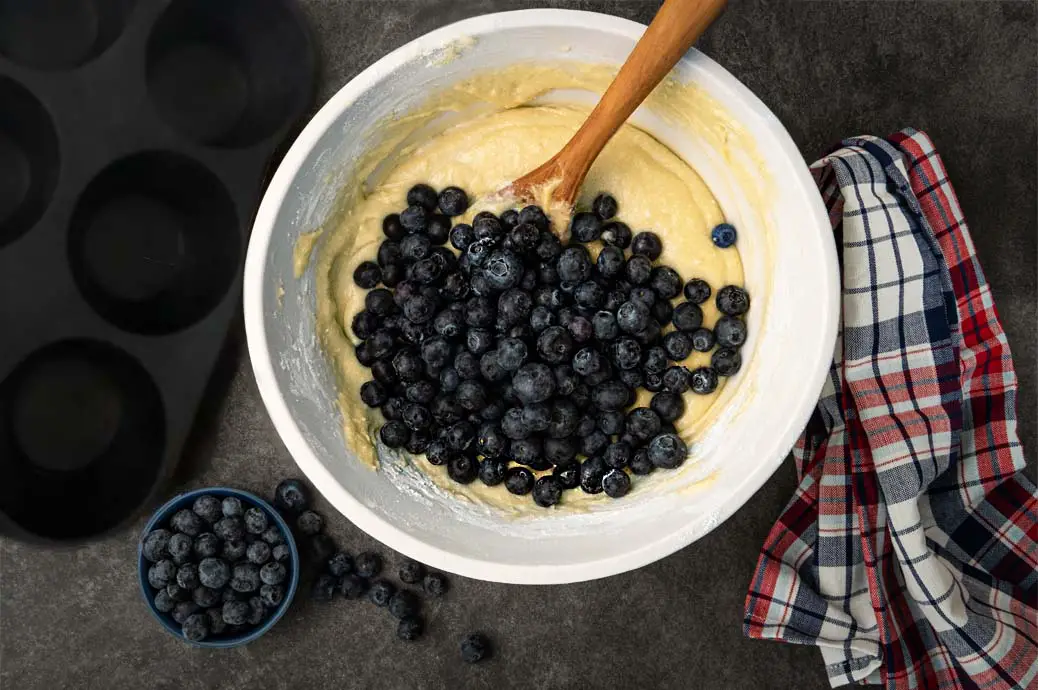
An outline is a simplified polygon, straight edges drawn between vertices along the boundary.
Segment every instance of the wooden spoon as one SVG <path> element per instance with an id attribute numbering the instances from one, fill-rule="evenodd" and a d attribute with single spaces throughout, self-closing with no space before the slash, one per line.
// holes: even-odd
<path id="1" fill-rule="evenodd" d="M 727 0 L 666 0 L 652 22 L 588 118 L 562 150 L 541 166 L 513 182 L 504 192 L 524 202 L 535 202 L 540 194 L 552 184 L 550 203 L 553 210 L 563 210 L 566 216 L 572 211 L 578 192 L 590 167 L 609 140 L 707 28 L 723 11 Z M 556 224 L 555 232 L 565 239 L 568 234 L 568 223 L 561 228 Z"/>

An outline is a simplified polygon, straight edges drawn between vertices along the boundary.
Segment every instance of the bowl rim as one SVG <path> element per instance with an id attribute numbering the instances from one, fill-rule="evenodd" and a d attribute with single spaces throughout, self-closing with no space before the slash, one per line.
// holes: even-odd
<path id="1" fill-rule="evenodd" d="M 835 243 L 828 232 L 830 222 L 806 163 L 793 174 L 804 207 L 814 212 L 806 221 L 826 230 L 821 239 L 828 303 L 820 317 L 825 335 L 814 355 L 818 362 L 811 379 L 802 387 L 800 397 L 775 442 L 776 458 L 748 473 L 719 508 L 683 529 L 672 531 L 624 553 L 578 563 L 560 565 L 505 563 L 460 555 L 422 541 L 384 519 L 352 495 L 318 459 L 291 414 L 276 378 L 265 329 L 264 290 L 268 251 L 278 213 L 295 179 L 317 143 L 342 112 L 374 85 L 402 65 L 461 37 L 484 34 L 499 27 L 581 26 L 638 39 L 647 27 L 634 21 L 595 12 L 559 9 L 536 9 L 484 14 L 445 26 L 416 38 L 386 55 L 352 78 L 322 106 L 296 139 L 273 176 L 255 217 L 245 265 L 243 296 L 246 336 L 253 370 L 262 399 L 277 431 L 299 468 L 334 507 L 365 532 L 402 554 L 442 570 L 477 579 L 516 584 L 557 584 L 593 580 L 639 568 L 678 551 L 723 523 L 754 495 L 784 460 L 815 406 L 829 368 L 837 333 L 840 296 Z M 715 61 L 692 48 L 684 59 L 696 60 L 707 68 L 712 85 L 749 105 L 771 129 L 781 153 L 793 162 L 804 160 L 784 126 L 758 97 Z"/>
<path id="2" fill-rule="evenodd" d="M 141 593 L 149 611 L 165 630 L 182 642 L 196 647 L 207 648 L 231 648 L 245 645 L 257 639 L 267 632 L 288 610 L 298 588 L 300 564 L 298 549 L 290 526 L 273 506 L 255 494 L 230 487 L 207 487 L 180 493 L 169 500 L 155 511 L 139 535 L 137 548 L 138 560 L 138 581 Z M 143 555 L 143 540 L 161 522 L 168 520 L 173 513 L 202 495 L 214 495 L 222 498 L 233 496 L 255 504 L 271 516 L 286 537 L 286 543 L 290 549 L 290 562 L 292 566 L 289 584 L 283 601 L 274 613 L 262 625 L 239 637 L 216 640 L 193 641 L 186 639 L 178 628 L 167 619 L 168 615 L 160 612 L 155 608 L 150 584 L 147 580 L 147 568 L 151 565 Z"/>

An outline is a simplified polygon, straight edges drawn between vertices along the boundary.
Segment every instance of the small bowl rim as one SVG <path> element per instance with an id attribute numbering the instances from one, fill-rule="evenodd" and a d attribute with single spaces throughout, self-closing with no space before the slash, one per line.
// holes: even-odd
<path id="1" fill-rule="evenodd" d="M 139 535 L 137 547 L 138 561 L 138 582 L 142 596 L 149 611 L 164 629 L 179 640 L 192 646 L 204 648 L 231 648 L 245 645 L 261 637 L 283 616 L 290 606 L 298 587 L 300 560 L 295 538 L 288 524 L 280 514 L 269 502 L 250 492 L 230 487 L 217 486 L 197 489 L 181 493 L 170 499 L 154 512 Z M 290 549 L 290 561 L 293 566 L 288 587 L 284 601 L 264 623 L 243 636 L 228 639 L 193 641 L 186 639 L 178 628 L 162 613 L 155 608 L 150 585 L 147 581 L 147 561 L 143 554 L 143 540 L 159 523 L 169 519 L 174 511 L 180 509 L 188 500 L 192 500 L 202 495 L 215 495 L 221 498 L 232 496 L 248 501 L 263 509 L 276 523 L 286 537 L 286 543 Z"/>

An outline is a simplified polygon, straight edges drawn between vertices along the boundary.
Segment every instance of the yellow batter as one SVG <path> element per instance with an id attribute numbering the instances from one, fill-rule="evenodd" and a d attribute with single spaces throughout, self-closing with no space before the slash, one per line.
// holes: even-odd
<path id="1" fill-rule="evenodd" d="M 407 121 L 412 128 L 438 114 L 481 98 L 496 101 L 497 110 L 454 126 L 399 155 L 398 163 L 373 190 L 344 190 L 344 205 L 322 239 L 316 263 L 318 334 L 338 377 L 346 443 L 365 462 L 377 467 L 374 445 L 382 418 L 378 410 L 367 409 L 359 399 L 359 387 L 372 376 L 354 357 L 355 338 L 349 328 L 353 316 L 363 309 L 365 292 L 352 282 L 353 271 L 360 261 L 373 260 L 382 236 L 382 218 L 405 207 L 406 191 L 420 181 L 439 189 L 453 184 L 466 190 L 474 201 L 468 217 L 491 204 L 480 199 L 494 194 L 512 180 L 547 160 L 564 145 L 588 115 L 584 109 L 556 106 L 523 106 L 535 96 L 556 87 L 607 83 L 611 74 L 607 68 L 587 67 L 579 72 L 549 68 L 512 69 L 471 80 L 431 99 L 428 112 L 413 114 Z M 744 282 L 738 251 L 717 249 L 710 240 L 710 229 L 724 219 L 719 206 L 700 177 L 676 155 L 651 136 L 629 124 L 624 126 L 605 148 L 588 175 L 576 206 L 585 209 L 600 191 L 609 191 L 619 202 L 619 217 L 635 231 L 651 229 L 663 238 L 664 251 L 659 261 L 676 269 L 684 280 L 701 277 L 714 288 Z M 513 510 L 520 504 L 533 506 L 529 496 L 515 497 L 501 487 L 487 488 L 478 481 L 464 487 L 450 481 L 444 467 L 434 467 L 420 459 L 417 463 L 439 485 L 475 501 Z M 721 389 L 708 396 L 685 394 L 686 412 L 675 426 L 689 443 L 717 412 L 711 409 Z M 301 237 L 296 267 L 305 267 L 317 235 Z M 575 490 L 565 492 L 560 509 L 600 498 Z M 710 354 L 694 352 L 684 364 L 691 368 L 708 364 Z M 719 317 L 711 299 L 703 306 L 707 328 Z M 374 164 L 376 156 L 358 171 L 362 180 Z M 651 394 L 643 390 L 636 405 L 647 405 Z M 399 120 L 386 128 L 402 127 Z"/>

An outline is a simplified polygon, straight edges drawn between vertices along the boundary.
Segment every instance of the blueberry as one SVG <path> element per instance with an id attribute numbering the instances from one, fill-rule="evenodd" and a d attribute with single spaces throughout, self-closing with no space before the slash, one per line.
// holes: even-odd
<path id="1" fill-rule="evenodd" d="M 196 498 L 192 506 L 192 510 L 197 516 L 210 523 L 214 523 L 222 517 L 222 509 L 220 499 L 214 496 L 206 494 Z"/>
<path id="2" fill-rule="evenodd" d="M 429 257 L 432 247 L 432 243 L 426 235 L 412 234 L 400 241 L 400 250 L 403 260 L 409 262 L 419 262 Z"/>
<path id="3" fill-rule="evenodd" d="M 142 545 L 142 554 L 146 560 L 155 563 L 169 556 L 168 545 L 172 534 L 168 530 L 159 528 L 152 531 L 144 538 Z"/>
<path id="4" fill-rule="evenodd" d="M 721 348 L 737 348 L 743 345 L 747 338 L 747 328 L 745 323 L 741 318 L 733 316 L 724 315 L 719 318 L 714 327 L 714 333 L 717 345 Z"/>
<path id="5" fill-rule="evenodd" d="M 630 370 L 639 366 L 641 362 L 641 358 L 642 350 L 637 341 L 629 337 L 623 337 L 616 340 L 612 347 L 611 353 L 613 361 L 621 370 Z"/>
<path id="6" fill-rule="evenodd" d="M 182 625 L 192 616 L 199 612 L 199 606 L 192 601 L 181 601 L 175 605 L 172 613 L 172 617 L 176 623 Z"/>
<path id="7" fill-rule="evenodd" d="M 627 406 L 631 392 L 627 387 L 617 380 L 609 380 L 593 388 L 591 395 L 593 404 L 600 410 L 617 410 Z"/>
<path id="8" fill-rule="evenodd" d="M 634 452 L 630 461 L 629 466 L 632 473 L 636 475 L 648 475 L 656 468 L 649 459 L 647 449 L 643 447 Z"/>
<path id="9" fill-rule="evenodd" d="M 193 549 L 193 540 L 187 534 L 179 533 L 171 536 L 167 544 L 167 550 L 174 563 L 178 565 L 185 563 L 190 559 Z"/>
<path id="10" fill-rule="evenodd" d="M 424 405 L 432 401 L 436 394 L 437 390 L 436 386 L 431 382 L 427 380 L 414 382 L 406 385 L 405 390 L 405 397 L 409 402 Z"/>
<path id="11" fill-rule="evenodd" d="M 716 372 L 710 367 L 699 367 L 691 372 L 690 376 L 692 389 L 695 393 L 703 395 L 710 394 L 716 390 L 718 383 L 718 377 Z"/>
<path id="12" fill-rule="evenodd" d="M 243 601 L 233 600 L 224 603 L 222 609 L 222 617 L 226 624 L 231 625 L 243 625 L 247 622 L 250 612 L 250 607 L 248 603 Z"/>
<path id="13" fill-rule="evenodd" d="M 245 557 L 247 549 L 247 545 L 243 537 L 240 538 L 224 540 L 223 547 L 221 551 L 221 557 L 230 562 L 235 562 Z"/>
<path id="14" fill-rule="evenodd" d="M 522 423 L 529 429 L 534 432 L 539 432 L 547 430 L 550 426 L 552 415 L 552 408 L 548 404 L 542 403 L 526 405 L 522 410 Z"/>
<path id="15" fill-rule="evenodd" d="M 442 245 L 447 242 L 451 228 L 450 218 L 444 215 L 438 214 L 433 214 L 428 217 L 426 229 L 426 235 L 432 245 Z"/>
<path id="16" fill-rule="evenodd" d="M 423 205 L 411 205 L 406 209 L 400 213 L 399 218 L 400 223 L 409 235 L 403 238 L 402 241 L 421 233 L 425 230 L 429 213 Z"/>
<path id="17" fill-rule="evenodd" d="M 353 279 L 356 285 L 364 289 L 370 289 L 376 287 L 382 278 L 382 270 L 376 263 L 369 261 L 364 261 L 359 264 L 354 271 L 353 275 Z"/>
<path id="18" fill-rule="evenodd" d="M 597 425 L 599 429 L 608 436 L 613 436 L 621 434 L 623 432 L 625 416 L 624 412 L 618 409 L 600 412 L 597 418 Z"/>
<path id="19" fill-rule="evenodd" d="M 560 326 L 550 326 L 542 331 L 537 339 L 537 352 L 544 361 L 554 363 L 560 363 L 568 360 L 572 354 L 574 345 L 573 340 L 567 329 Z"/>
<path id="20" fill-rule="evenodd" d="M 500 214 L 499 217 L 503 225 L 507 228 L 513 228 L 520 224 L 519 213 L 516 209 L 507 209 Z"/>
<path id="21" fill-rule="evenodd" d="M 314 561 L 319 562 L 325 561 L 334 553 L 338 550 L 333 539 L 326 534 L 322 533 L 309 537 L 308 544 L 309 553 Z"/>
<path id="22" fill-rule="evenodd" d="M 512 288 L 502 293 L 498 300 L 498 322 L 508 326 L 516 325 L 527 320 L 533 308 L 533 302 L 529 293 L 517 288 Z"/>
<path id="23" fill-rule="evenodd" d="M 472 355 L 480 356 L 488 352 L 493 347 L 494 341 L 493 334 L 488 330 L 481 328 L 470 328 L 466 334 L 466 338 L 465 343 L 468 350 Z M 463 378 L 472 378 L 468 377 L 463 376 Z M 478 372 L 478 363 L 477 365 L 477 374 Z"/>
<path id="24" fill-rule="evenodd" d="M 645 329 L 649 322 L 650 318 L 650 310 L 644 303 L 634 300 L 629 300 L 621 305 L 617 312 L 617 323 L 620 329 L 627 333 L 635 334 Z"/>
<path id="25" fill-rule="evenodd" d="M 534 253 L 542 262 L 551 262 L 561 254 L 562 250 L 562 244 L 558 237 L 551 233 L 542 231 L 538 243 L 534 249 Z M 542 273 L 541 281 L 545 283 L 553 283 L 557 282 L 557 272 L 554 280 L 545 280 Z M 555 270 L 554 265 L 551 265 L 552 270 Z"/>
<path id="26" fill-rule="evenodd" d="M 260 593 L 259 597 L 264 607 L 268 609 L 276 609 L 284 602 L 285 591 L 282 585 L 263 584 L 260 589 Z"/>
<path id="27" fill-rule="evenodd" d="M 547 431 L 550 438 L 557 439 L 566 438 L 575 432 L 580 421 L 580 414 L 574 402 L 570 399 L 563 398 L 554 400 L 551 409 L 551 418 Z"/>
<path id="28" fill-rule="evenodd" d="M 401 223 L 400 215 L 395 213 L 383 217 L 382 227 L 384 235 L 391 240 L 399 240 L 403 238 L 407 232 Z"/>
<path id="29" fill-rule="evenodd" d="M 562 396 L 567 396 L 571 395 L 580 381 L 578 374 L 567 364 L 562 364 L 553 368 L 553 373 L 556 383 L 556 394 Z"/>
<path id="30" fill-rule="evenodd" d="M 464 190 L 454 186 L 450 186 L 442 190 L 438 197 L 438 208 L 445 214 L 449 216 L 457 216 L 461 215 L 468 209 L 469 203 L 468 197 Z"/>
<path id="31" fill-rule="evenodd" d="M 379 607 L 387 607 L 397 588 L 389 581 L 385 579 L 378 579 L 372 582 L 368 590 L 368 597 L 371 602 Z"/>
<path id="32" fill-rule="evenodd" d="M 464 416 L 465 410 L 451 396 L 438 396 L 429 407 L 430 413 L 437 424 L 443 426 L 448 426 L 458 421 Z"/>
<path id="33" fill-rule="evenodd" d="M 687 332 L 693 332 L 697 330 L 702 326 L 703 318 L 703 313 L 701 308 L 691 302 L 683 302 L 676 307 L 673 312 L 672 321 L 675 327 L 679 330 Z"/>
<path id="34" fill-rule="evenodd" d="M 523 271 L 522 261 L 516 254 L 505 250 L 496 250 L 490 254 L 485 264 L 483 274 L 493 289 L 501 291 L 515 286 L 520 282 Z"/>
<path id="35" fill-rule="evenodd" d="M 421 616 L 408 616 L 398 621 L 397 632 L 397 637 L 402 640 L 407 641 L 414 641 L 418 639 L 424 631 L 424 622 Z"/>
<path id="36" fill-rule="evenodd" d="M 154 596 L 153 603 L 156 609 L 157 610 L 162 613 L 169 613 L 174 609 L 176 602 L 167 592 L 165 588 L 161 588 Z"/>
<path id="37" fill-rule="evenodd" d="M 311 598 L 320 601 L 326 602 L 332 600 L 338 583 L 336 578 L 328 574 L 320 574 L 312 586 L 311 594 Z M 231 622 L 227 615 L 227 609 L 228 603 L 224 605 L 224 617 L 227 622 Z M 248 612 L 248 606 L 245 604 L 245 616 Z M 243 602 L 233 602 L 237 604 Z"/>
<path id="38" fill-rule="evenodd" d="M 616 278 L 624 271 L 625 261 L 623 250 L 617 247 L 611 246 L 606 246 L 600 252 L 596 262 L 597 270 L 600 275 L 606 278 Z"/>
<path id="39" fill-rule="evenodd" d="M 343 580 L 338 585 L 339 591 L 343 591 L 343 596 L 347 599 L 359 599 L 365 595 L 367 591 L 367 580 L 354 573 L 349 573 L 343 576 Z"/>
<path id="40" fill-rule="evenodd" d="M 290 560 L 291 556 L 291 552 L 290 547 L 286 544 L 280 544 L 273 547 L 272 552 L 272 557 L 278 562 L 286 562 Z M 326 535 L 318 535 L 322 537 Z"/>
<path id="41" fill-rule="evenodd" d="M 643 256 L 652 261 L 658 259 L 662 252 L 662 243 L 658 235 L 650 231 L 646 231 L 636 234 L 632 241 L 631 250 L 633 254 Z"/>
<path id="42" fill-rule="evenodd" d="M 451 450 L 458 451 L 466 450 L 471 445 L 475 438 L 475 428 L 467 421 L 459 421 L 447 428 L 444 434 L 443 439 Z"/>
<path id="43" fill-rule="evenodd" d="M 674 469 L 681 465 L 687 457 L 687 445 L 674 433 L 664 433 L 653 438 L 648 447 L 648 457 L 654 466 L 666 469 Z"/>
<path id="44" fill-rule="evenodd" d="M 171 528 L 177 532 L 184 534 L 190 537 L 196 537 L 206 528 L 201 518 L 191 510 L 187 509 L 181 509 L 174 514 L 170 521 Z"/>
<path id="45" fill-rule="evenodd" d="M 199 642 L 205 639 L 209 636 L 209 616 L 204 613 L 194 613 L 186 618 L 183 622 L 181 631 L 185 639 L 194 642 Z"/>
<path id="46" fill-rule="evenodd" d="M 608 311 L 598 311 L 593 316 L 591 320 L 595 338 L 601 342 L 606 342 L 615 339 L 619 334 L 619 328 L 615 314 Z"/>
<path id="47" fill-rule="evenodd" d="M 451 245 L 461 251 L 465 251 L 475 240 L 475 233 L 473 227 L 466 223 L 460 223 L 451 230 L 449 237 Z"/>
<path id="48" fill-rule="evenodd" d="M 643 367 L 646 374 L 662 374 L 668 365 L 666 351 L 661 347 L 652 347 L 646 351 L 643 363 Z"/>
<path id="49" fill-rule="evenodd" d="M 274 503 L 281 510 L 290 514 L 297 514 L 307 509 L 309 502 L 308 492 L 305 486 L 300 480 L 294 479 L 286 479 L 279 483 L 274 492 Z"/>
<path id="50" fill-rule="evenodd" d="M 270 545 L 262 541 L 257 541 L 248 545 L 246 555 L 248 561 L 257 565 L 261 565 L 267 562 L 271 557 L 271 549 Z"/>
<path id="51" fill-rule="evenodd" d="M 217 607 L 210 608 L 205 612 L 209 620 L 210 636 L 216 636 L 222 635 L 226 630 L 227 626 L 222 614 L 222 603 Z"/>
<path id="52" fill-rule="evenodd" d="M 657 413 L 649 408 L 640 407 L 632 410 L 628 413 L 625 423 L 625 432 L 631 435 L 639 441 L 644 442 L 657 435 L 660 431 L 662 423 Z"/>
<path id="53" fill-rule="evenodd" d="M 436 598 L 441 597 L 449 590 L 449 581 L 442 573 L 432 572 L 425 576 L 423 580 L 423 589 L 428 596 Z"/>
<path id="54" fill-rule="evenodd" d="M 592 210 L 598 218 L 604 221 L 608 220 L 614 217 L 618 210 L 618 205 L 616 199 L 607 193 L 602 193 L 596 196 L 592 204 Z"/>
<path id="55" fill-rule="evenodd" d="M 714 352 L 711 358 L 711 366 L 718 375 L 728 377 L 733 376 L 741 369 L 741 356 L 738 350 L 727 348 L 723 348 Z"/>
<path id="56" fill-rule="evenodd" d="M 528 404 L 543 402 L 551 397 L 555 389 L 555 380 L 552 370 L 544 364 L 536 363 L 530 363 L 522 366 L 515 374 L 512 381 L 516 394 L 523 403 Z"/>
<path id="57" fill-rule="evenodd" d="M 605 494 L 612 498 L 620 498 L 627 494 L 630 490 L 631 484 L 629 475 L 621 469 L 612 469 L 603 476 L 601 483 Z"/>
<path id="58" fill-rule="evenodd" d="M 513 251 L 524 253 L 528 253 L 536 249 L 540 241 L 540 232 L 536 227 L 530 224 L 520 223 L 511 228 L 507 235 L 507 240 L 511 245 Z"/>
<path id="59" fill-rule="evenodd" d="M 603 460 L 607 466 L 613 469 L 622 469 L 628 465 L 633 454 L 632 447 L 622 440 L 609 445 L 605 450 L 603 454 Z"/>
<path id="60" fill-rule="evenodd" d="M 715 300 L 717 308 L 724 314 L 732 316 L 738 316 L 747 312 L 750 305 L 750 299 L 748 293 L 742 288 L 731 284 L 720 289 L 717 293 Z"/>
<path id="61" fill-rule="evenodd" d="M 284 542 L 284 537 L 277 525 L 270 525 L 263 533 L 261 536 L 262 540 L 272 547 Z"/>
<path id="62" fill-rule="evenodd" d="M 234 591 L 244 593 L 251 592 L 257 590 L 261 584 L 259 567 L 251 563 L 238 563 L 233 567 L 230 585 Z"/>
<path id="63" fill-rule="evenodd" d="M 423 376 L 424 365 L 417 353 L 409 350 L 402 350 L 394 356 L 392 363 L 393 367 L 401 381 L 410 382 L 418 380 Z"/>
<path id="64" fill-rule="evenodd" d="M 603 491 L 602 480 L 609 468 L 605 464 L 601 456 L 590 457 L 582 463 L 580 471 L 580 486 L 583 491 L 590 494 L 596 494 Z"/>
<path id="65" fill-rule="evenodd" d="M 540 207 L 535 205 L 530 205 L 523 208 L 519 213 L 519 223 L 529 223 L 533 225 L 543 232 L 549 231 L 550 227 L 550 223 L 548 217 Z"/>
<path id="66" fill-rule="evenodd" d="M 474 632 L 465 636 L 461 642 L 461 654 L 462 660 L 466 663 L 476 663 L 490 656 L 492 650 L 490 642 L 482 633 Z"/>
<path id="67" fill-rule="evenodd" d="M 737 237 L 737 233 L 735 227 L 727 223 L 721 223 L 713 228 L 711 232 L 711 239 L 715 246 L 722 249 L 731 247 L 736 243 Z"/>
<path id="68" fill-rule="evenodd" d="M 552 476 L 558 480 L 563 489 L 573 489 L 580 485 L 580 463 L 573 462 L 568 464 L 556 466 L 553 471 Z"/>
<path id="69" fill-rule="evenodd" d="M 687 358 L 692 353 L 692 340 L 690 335 L 683 331 L 673 331 L 666 334 L 663 338 L 663 347 L 668 357 L 672 360 L 680 362 Z"/>
<path id="70" fill-rule="evenodd" d="M 425 575 L 425 568 L 422 564 L 412 560 L 405 560 L 400 566 L 398 574 L 401 581 L 407 584 L 416 584 L 422 581 Z"/>
<path id="71" fill-rule="evenodd" d="M 495 243 L 499 242 L 504 236 L 504 227 L 499 218 L 492 213 L 486 211 L 476 214 L 473 220 L 473 227 L 477 240 L 489 240 Z"/>
<path id="72" fill-rule="evenodd" d="M 572 219 L 570 229 L 571 235 L 575 241 L 584 243 L 591 242 L 598 239 L 601 233 L 602 220 L 593 213 L 581 212 L 574 215 Z"/>
<path id="73" fill-rule="evenodd" d="M 562 483 L 558 477 L 554 476 L 543 476 L 536 480 L 532 489 L 533 499 L 536 504 L 541 507 L 549 507 L 558 503 L 561 499 L 564 488 Z"/>
<path id="74" fill-rule="evenodd" d="M 254 626 L 259 625 L 262 621 L 266 613 L 262 600 L 257 596 L 253 596 L 248 599 L 249 613 L 247 620 L 247 623 Z"/>
<path id="75" fill-rule="evenodd" d="M 572 367 L 575 372 L 580 375 L 586 377 L 594 375 L 604 371 L 608 364 L 604 357 L 596 350 L 589 347 L 580 350 L 574 356 L 572 362 Z"/>
<path id="76" fill-rule="evenodd" d="M 680 366 L 673 366 L 664 371 L 663 378 L 663 385 L 665 390 L 675 394 L 681 394 L 687 391 L 690 385 L 688 370 L 684 367 Z"/>
<path id="77" fill-rule="evenodd" d="M 261 508 L 257 507 L 252 507 L 245 511 L 244 520 L 245 529 L 249 534 L 260 535 L 264 533 L 269 525 L 267 516 Z"/>
<path id="78" fill-rule="evenodd" d="M 524 495 L 530 493 L 533 487 L 534 481 L 534 476 L 530 470 L 524 467 L 513 467 L 507 471 L 505 479 L 505 488 L 511 493 L 515 495 Z"/>
<path id="79" fill-rule="evenodd" d="M 404 279 L 405 271 L 401 264 L 391 264 L 383 267 L 382 283 L 386 286 L 391 288 L 396 286 Z"/>
<path id="80" fill-rule="evenodd" d="M 217 605 L 221 603 L 221 592 L 216 589 L 203 586 L 198 586 L 191 592 L 191 599 L 201 608 L 206 609 Z"/>
<path id="81" fill-rule="evenodd" d="M 650 280 L 652 269 L 651 261 L 643 255 L 635 255 L 630 258 L 625 267 L 625 275 L 628 281 L 634 285 L 642 285 Z"/>
<path id="82" fill-rule="evenodd" d="M 678 394 L 666 391 L 662 391 L 657 393 L 653 396 L 650 404 L 651 408 L 660 418 L 663 423 L 671 423 L 677 420 L 684 412 L 685 406 L 683 398 Z"/>
<path id="83" fill-rule="evenodd" d="M 498 342 L 498 362 L 501 367 L 507 371 L 514 371 L 524 364 L 528 356 L 526 343 L 516 338 L 506 338 Z"/>
<path id="84" fill-rule="evenodd" d="M 426 295 L 419 294 L 413 297 L 403 305 L 403 312 L 406 318 L 414 324 L 423 324 L 428 322 L 435 316 L 436 310 L 436 303 L 434 299 Z"/>
<path id="85" fill-rule="evenodd" d="M 401 619 L 419 614 L 420 608 L 420 602 L 417 596 L 411 592 L 406 590 L 400 590 L 393 594 L 389 601 L 388 608 L 391 615 L 397 619 Z"/>
<path id="86" fill-rule="evenodd" d="M 380 244 L 376 255 L 378 265 L 385 271 L 388 266 L 400 264 L 403 260 L 403 256 L 402 251 L 398 242 L 390 240 L 386 240 Z M 372 294 L 388 292 L 380 288 L 369 293 L 365 298 L 366 303 Z M 389 312 L 378 312 L 383 315 Z M 389 295 L 391 299 L 393 295 Z"/>
<path id="87" fill-rule="evenodd" d="M 426 184 L 416 184 L 407 192 L 406 201 L 409 206 L 420 206 L 432 212 L 437 206 L 438 202 L 438 197 L 436 191 L 430 186 Z"/>
<path id="88" fill-rule="evenodd" d="M 358 554 L 355 560 L 355 572 L 362 577 L 367 578 L 372 578 L 378 575 L 382 569 L 382 561 L 380 556 L 376 552 L 367 551 Z"/>
<path id="89" fill-rule="evenodd" d="M 714 333 L 709 329 L 700 327 L 691 333 L 692 345 L 694 351 L 701 352 L 707 352 L 712 349 L 715 343 Z"/>
<path id="90" fill-rule="evenodd" d="M 657 299 L 657 295 L 651 287 L 645 286 L 635 286 L 630 289 L 630 300 L 639 302 L 650 308 L 650 315 Z"/>
<path id="91" fill-rule="evenodd" d="M 167 559 L 163 559 L 149 567 L 147 576 L 149 584 L 154 588 L 159 589 L 163 588 L 175 579 L 177 571 L 176 566 L 172 560 Z"/>
<path id="92" fill-rule="evenodd" d="M 615 220 L 604 224 L 601 234 L 601 240 L 607 245 L 615 246 L 620 249 L 626 249 L 631 245 L 632 239 L 632 232 L 629 226 L 622 222 Z"/>
<path id="93" fill-rule="evenodd" d="M 557 269 L 560 280 L 576 285 L 589 279 L 592 272 L 592 264 L 587 249 L 579 245 L 569 247 L 563 250 L 558 259 Z"/>
<path id="94" fill-rule="evenodd" d="M 327 572 L 337 577 L 340 577 L 352 571 L 354 566 L 352 557 L 347 553 L 339 551 L 334 554 L 326 560 L 326 568 Z"/>
<path id="95" fill-rule="evenodd" d="M 323 529 L 324 524 L 323 519 L 319 514 L 311 510 L 306 510 L 299 515 L 296 521 L 296 526 L 301 534 L 309 536 L 320 533 Z"/>
<path id="96" fill-rule="evenodd" d="M 621 381 L 630 388 L 635 389 L 644 387 L 644 373 L 638 368 L 627 370 L 622 370 L 618 372 L 618 376 Z"/>
<path id="97" fill-rule="evenodd" d="M 200 585 L 198 569 L 194 563 L 185 563 L 178 568 L 176 578 L 177 585 L 182 588 L 188 590 L 192 590 Z"/>
<path id="98" fill-rule="evenodd" d="M 662 324 L 668 323 L 672 320 L 674 309 L 669 300 L 659 299 L 650 306 L 650 312 L 653 318 Z"/>
<path id="99" fill-rule="evenodd" d="M 189 590 L 181 587 L 174 581 L 167 585 L 164 590 L 171 601 L 177 603 L 192 600 L 192 592 Z"/>
<path id="100" fill-rule="evenodd" d="M 473 458 L 466 455 L 456 455 L 448 461 L 447 468 L 449 477 L 456 482 L 463 484 L 468 484 L 475 480 L 479 469 L 477 461 Z"/>
<path id="101" fill-rule="evenodd" d="M 272 585 L 280 585 L 287 577 L 287 568 L 282 564 L 274 560 L 263 565 L 259 571 L 259 579 L 263 584 Z"/>
<path id="102" fill-rule="evenodd" d="M 588 281 L 579 284 L 574 292 L 574 299 L 579 306 L 589 309 L 598 309 L 603 303 L 605 299 L 605 292 L 602 287 L 593 281 Z"/>
<path id="103" fill-rule="evenodd" d="M 543 446 L 542 440 L 537 436 L 532 436 L 524 439 L 514 440 L 510 443 L 509 456 L 514 462 L 524 465 L 536 470 L 548 469 L 550 465 L 544 457 Z"/>
<path id="104" fill-rule="evenodd" d="M 440 371 L 439 378 L 439 382 L 440 390 L 446 393 L 454 393 L 458 388 L 461 383 L 461 378 L 456 369 L 452 366 L 448 366 Z"/>
<path id="105" fill-rule="evenodd" d="M 410 431 L 407 425 L 403 421 L 394 421 L 388 422 L 382 426 L 379 432 L 379 438 L 388 448 L 401 448 L 406 444 L 410 437 Z M 408 407 L 418 407 L 418 406 L 412 405 Z"/>
<path id="106" fill-rule="evenodd" d="M 671 268 L 666 266 L 659 266 L 652 270 L 649 281 L 649 285 L 659 298 L 666 300 L 676 297 L 681 293 L 682 287 L 682 281 L 678 273 Z"/>
<path id="107" fill-rule="evenodd" d="M 364 310 L 354 316 L 351 323 L 351 328 L 354 334 L 360 339 L 365 340 L 373 335 L 380 324 L 380 320 L 378 316 Z"/>

